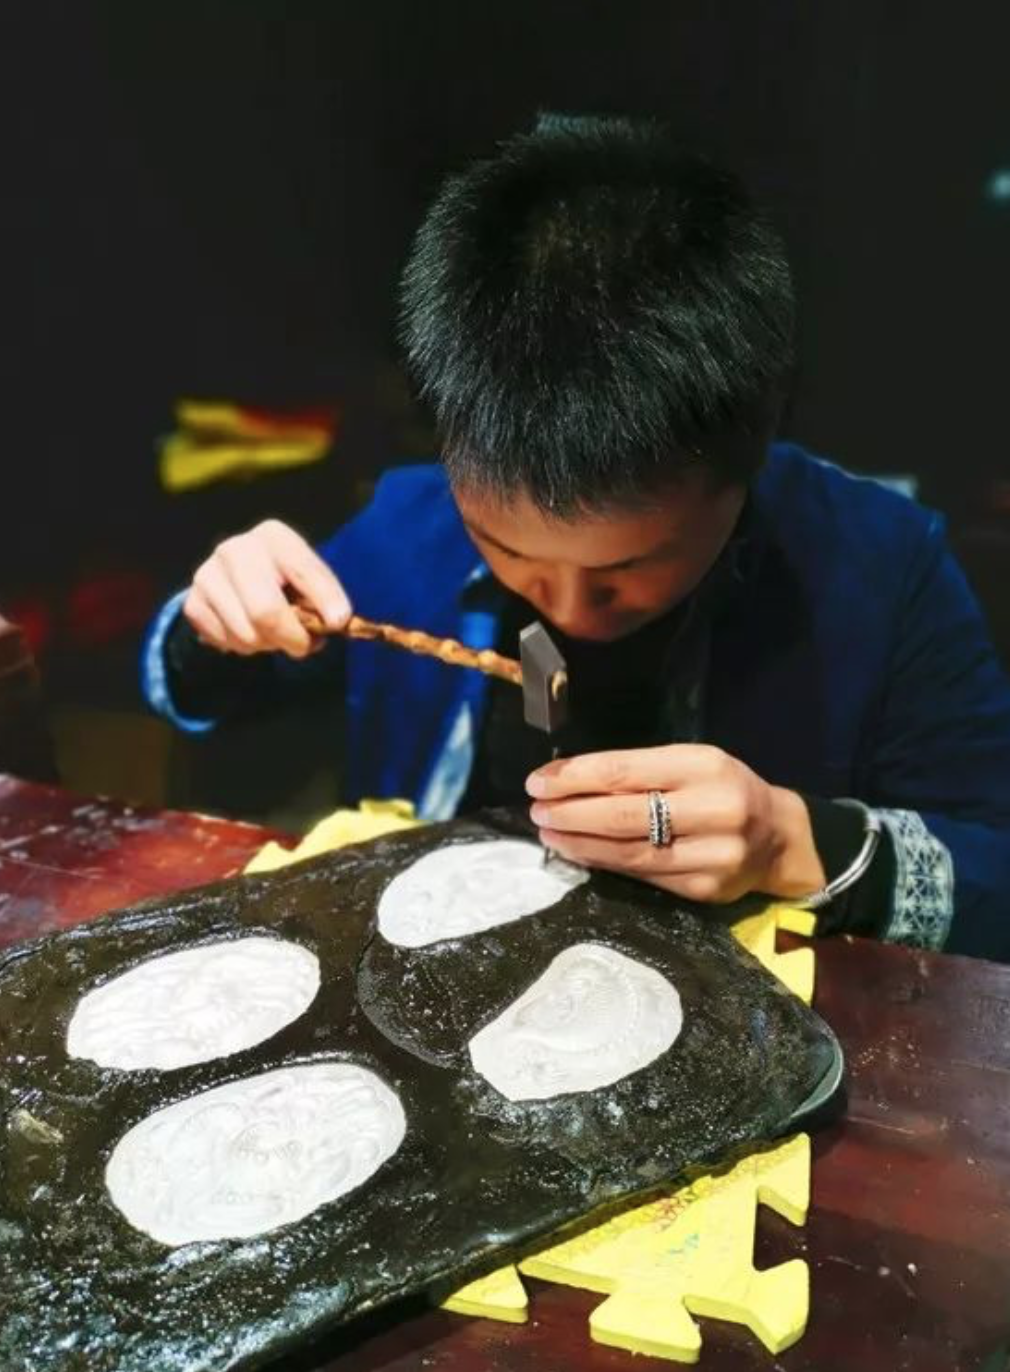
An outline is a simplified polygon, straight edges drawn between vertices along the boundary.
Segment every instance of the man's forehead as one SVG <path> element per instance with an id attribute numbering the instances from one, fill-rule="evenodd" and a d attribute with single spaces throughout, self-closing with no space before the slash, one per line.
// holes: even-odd
<path id="1" fill-rule="evenodd" d="M 525 494 L 507 500 L 493 494 L 468 490 L 453 491 L 463 519 L 472 534 L 507 551 L 533 556 L 564 555 L 566 550 L 588 563 L 604 564 L 622 561 L 647 551 L 649 547 L 674 538 L 687 522 L 694 522 L 699 514 L 699 496 L 682 484 L 645 498 L 635 507 L 617 506 L 609 510 L 589 510 L 558 517 L 542 510 Z"/>
<path id="2" fill-rule="evenodd" d="M 470 487 L 453 486 L 453 495 L 464 518 L 469 523 L 479 524 L 489 529 L 511 527 L 533 531 L 544 529 L 556 534 L 576 531 L 639 525 L 645 522 L 674 518 L 696 503 L 701 491 L 682 481 L 660 490 L 616 500 L 611 504 L 597 503 L 555 514 L 522 490 L 509 496 Z"/>

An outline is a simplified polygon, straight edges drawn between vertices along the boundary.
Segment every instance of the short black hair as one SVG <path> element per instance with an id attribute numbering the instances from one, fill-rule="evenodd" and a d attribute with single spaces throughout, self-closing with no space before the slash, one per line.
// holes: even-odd
<path id="1" fill-rule="evenodd" d="M 411 372 L 434 413 L 452 482 L 508 499 L 520 493 L 558 517 L 627 504 L 665 484 L 686 465 L 704 463 L 720 482 L 748 480 L 759 467 L 785 397 L 793 362 L 793 290 L 781 241 L 735 176 L 679 149 L 661 124 L 620 118 L 546 116 L 530 132 L 511 137 L 490 157 L 447 179 L 419 228 L 402 280 L 401 332 Z"/>

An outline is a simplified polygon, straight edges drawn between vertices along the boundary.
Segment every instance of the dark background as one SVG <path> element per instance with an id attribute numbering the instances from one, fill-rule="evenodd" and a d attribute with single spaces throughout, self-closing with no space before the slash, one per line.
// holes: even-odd
<path id="1" fill-rule="evenodd" d="M 796 0 L 465 3 L 455 0 L 289 3 L 68 2 L 4 4 L 0 18 L 4 186 L 3 395 L 5 488 L 0 603 L 43 619 L 38 648 L 67 780 L 156 799 L 299 817 L 330 801 L 330 782 L 303 776 L 308 736 L 285 726 L 199 746 L 176 744 L 140 714 L 134 667 L 141 620 L 162 593 L 183 582 L 217 537 L 273 513 L 321 536 L 341 520 L 379 467 L 425 453 L 430 438 L 399 373 L 394 342 L 395 282 L 414 224 L 441 176 L 546 109 L 660 114 L 691 144 L 739 168 L 770 207 L 792 251 L 802 311 L 802 365 L 788 433 L 859 471 L 915 476 L 922 498 L 947 512 L 1001 642 L 1004 637 L 1006 426 L 1010 289 L 1010 4 L 997 0 L 951 6 L 926 0 Z M 155 444 L 181 394 L 277 407 L 337 403 L 342 423 L 330 457 L 308 469 L 169 497 L 158 484 Z M 95 603 L 113 626 L 104 636 L 80 627 Z"/>

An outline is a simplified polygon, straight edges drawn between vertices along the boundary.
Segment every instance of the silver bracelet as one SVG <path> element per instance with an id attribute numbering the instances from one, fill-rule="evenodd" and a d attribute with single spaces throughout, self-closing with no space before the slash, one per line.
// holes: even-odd
<path id="1" fill-rule="evenodd" d="M 849 798 L 841 798 L 834 802 L 858 809 L 862 813 L 864 824 L 864 840 L 852 863 L 840 874 L 818 891 L 791 903 L 808 910 L 819 910 L 852 886 L 866 873 L 872 862 L 880 842 L 882 831 L 882 821 L 876 813 L 860 801 Z"/>

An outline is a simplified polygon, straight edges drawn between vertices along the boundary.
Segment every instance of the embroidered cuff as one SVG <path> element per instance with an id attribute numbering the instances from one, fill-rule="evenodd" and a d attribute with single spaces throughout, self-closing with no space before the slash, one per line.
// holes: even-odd
<path id="1" fill-rule="evenodd" d="M 945 845 L 928 830 L 919 812 L 904 810 L 879 809 L 877 812 L 892 840 L 895 862 L 895 882 L 891 918 L 881 934 L 885 941 L 906 944 L 936 951 L 942 949 L 949 935 L 954 909 L 954 872 L 951 854 Z"/>
<path id="2" fill-rule="evenodd" d="M 165 653 L 166 640 L 176 621 L 185 598 L 185 592 L 179 592 L 166 603 L 151 626 L 141 652 L 141 691 L 151 708 L 181 730 L 193 734 L 203 734 L 214 728 L 217 720 L 190 718 L 178 713 L 171 696 L 168 685 Z"/>

